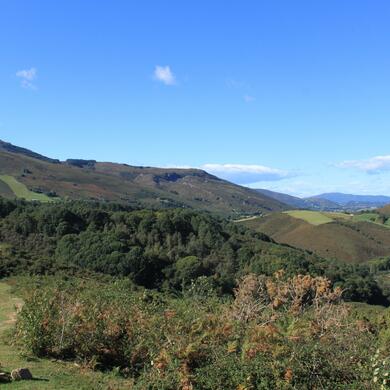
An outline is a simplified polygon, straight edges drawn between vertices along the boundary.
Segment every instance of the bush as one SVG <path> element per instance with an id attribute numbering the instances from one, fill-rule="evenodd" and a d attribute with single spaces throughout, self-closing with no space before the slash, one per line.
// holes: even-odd
<path id="1" fill-rule="evenodd" d="M 340 290 L 332 288 L 329 281 L 321 277 L 299 276 L 288 278 L 279 273 L 272 277 L 249 275 L 241 278 L 233 300 L 221 299 L 211 293 L 208 297 L 200 292 L 210 283 L 205 277 L 193 283 L 180 299 L 148 290 L 139 290 L 125 281 L 106 283 L 90 280 L 75 279 L 47 284 L 30 292 L 18 317 L 16 339 L 28 352 L 41 356 L 50 356 L 76 360 L 96 369 L 117 369 L 123 375 L 134 378 L 136 389 L 256 389 L 369 388 L 372 378 L 369 356 L 373 356 L 376 348 L 375 335 L 366 327 L 361 327 L 350 315 L 349 309 L 340 298 Z"/>

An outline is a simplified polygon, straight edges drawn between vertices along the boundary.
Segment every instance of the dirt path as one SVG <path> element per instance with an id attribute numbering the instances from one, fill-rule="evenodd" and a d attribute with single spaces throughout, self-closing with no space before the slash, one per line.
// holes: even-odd
<path id="1" fill-rule="evenodd" d="M 16 297 L 11 294 L 11 287 L 4 282 L 0 282 L 0 336 L 3 336 L 4 332 L 9 329 L 15 324 L 16 320 L 17 311 L 22 307 L 23 301 L 19 298 Z"/>

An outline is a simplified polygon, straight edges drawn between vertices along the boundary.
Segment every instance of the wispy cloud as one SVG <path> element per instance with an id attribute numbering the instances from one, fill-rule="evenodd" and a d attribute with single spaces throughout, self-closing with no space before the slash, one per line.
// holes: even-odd
<path id="1" fill-rule="evenodd" d="M 255 97 L 251 94 L 249 93 L 252 89 L 249 84 L 243 81 L 231 78 L 230 78 L 226 80 L 226 85 L 229 89 L 236 90 L 240 90 L 242 94 L 243 93 L 242 97 L 243 99 L 246 103 L 250 103 L 254 101 Z"/>
<path id="2" fill-rule="evenodd" d="M 166 85 L 171 86 L 176 84 L 176 79 L 174 75 L 169 66 L 157 66 L 159 65 L 155 66 L 154 75 L 154 79 L 163 83 Z"/>
<path id="3" fill-rule="evenodd" d="M 249 184 L 261 181 L 273 181 L 280 180 L 291 177 L 291 173 L 283 170 L 268 167 L 260 165 L 231 164 L 204 164 L 201 168 L 219 177 L 238 184 Z"/>
<path id="4" fill-rule="evenodd" d="M 227 78 L 229 79 L 226 79 L 226 86 L 229 88 L 234 89 L 247 88 L 247 84 L 245 82 L 231 78 Z"/>
<path id="5" fill-rule="evenodd" d="M 243 96 L 244 100 L 246 103 L 250 103 L 254 101 L 255 101 L 255 97 L 251 95 L 246 94 L 246 95 Z"/>
<path id="6" fill-rule="evenodd" d="M 376 174 L 387 171 L 390 171 L 390 155 L 386 155 L 384 156 L 376 156 L 368 159 L 358 160 L 349 160 L 336 164 L 337 167 L 344 168 L 350 168 L 355 169 L 371 174 Z"/>
<path id="7" fill-rule="evenodd" d="M 35 79 L 36 81 L 37 76 L 37 72 L 36 68 L 29 68 L 31 69 L 20 70 L 16 72 L 16 76 L 21 79 L 20 80 L 22 88 L 32 89 L 36 89 L 36 87 L 34 83 L 33 83 Z"/>

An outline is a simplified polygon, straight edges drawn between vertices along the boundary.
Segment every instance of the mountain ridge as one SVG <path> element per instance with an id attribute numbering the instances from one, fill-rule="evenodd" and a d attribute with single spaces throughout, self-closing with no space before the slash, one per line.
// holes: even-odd
<path id="1" fill-rule="evenodd" d="M 16 146 L 0 140 L 0 175 L 6 175 L 11 176 L 24 185 L 30 190 L 45 193 L 56 193 L 60 198 L 101 200 L 121 202 L 151 207 L 188 207 L 217 213 L 224 216 L 235 217 L 243 215 L 251 215 L 284 210 L 288 208 L 285 204 L 258 193 L 254 190 L 231 183 L 199 169 L 144 167 L 108 162 L 99 162 L 95 160 L 71 159 L 64 161 L 53 159 L 27 149 Z M 0 186 L 0 194 L 5 195 L 1 190 L 5 183 Z"/>

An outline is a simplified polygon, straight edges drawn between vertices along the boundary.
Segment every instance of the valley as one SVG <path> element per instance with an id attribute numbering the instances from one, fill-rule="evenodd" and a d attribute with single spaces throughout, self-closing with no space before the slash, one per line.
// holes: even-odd
<path id="1" fill-rule="evenodd" d="M 0 3 L 0 390 L 390 390 L 390 118 L 389 113 L 390 1 L 253 1 L 150 1 L 8 0 Z"/>
<path id="2" fill-rule="evenodd" d="M 390 206 L 358 211 L 344 209 L 330 200 L 302 201 L 281 193 L 277 197 L 228 182 L 201 170 L 140 167 L 72 158 L 63 162 L 2 142 L 0 146 L 0 326 L 1 377 L 10 388 L 65 389 L 81 388 L 142 389 L 151 382 L 163 389 L 215 389 L 228 384 L 229 389 L 252 387 L 262 382 L 266 388 L 309 388 L 313 382 L 310 368 L 304 365 L 305 353 L 312 354 L 319 348 L 324 352 L 324 363 L 334 365 L 347 355 L 360 364 L 355 368 L 338 366 L 342 373 L 335 377 L 322 373 L 330 388 L 345 382 L 345 376 L 350 375 L 349 383 L 368 383 L 370 377 L 369 358 L 375 353 L 376 337 L 387 340 L 386 327 L 390 302 Z M 34 382 L 10 380 L 10 374 L 14 366 L 27 366 L 33 373 Z M 284 378 L 292 367 L 301 374 L 293 376 L 295 387 L 290 386 L 272 368 L 279 361 Z M 262 364 L 262 377 L 251 376 L 259 370 L 250 364 Z M 358 340 L 352 349 L 344 331 Z M 367 333 L 364 327 L 376 328 L 375 333 Z M 18 314 L 10 305 L 18 302 Z M 279 351 L 270 358 L 268 350 Z M 340 340 L 335 348 L 334 337 Z"/>

